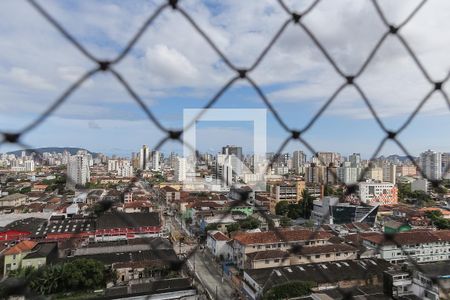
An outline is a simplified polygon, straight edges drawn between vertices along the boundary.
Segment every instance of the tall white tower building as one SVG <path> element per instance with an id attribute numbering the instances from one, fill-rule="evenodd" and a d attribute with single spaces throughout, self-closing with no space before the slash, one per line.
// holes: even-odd
<path id="1" fill-rule="evenodd" d="M 186 167 L 187 169 L 186 162 L 186 158 L 182 157 L 176 157 L 175 160 L 175 166 L 174 170 L 175 180 L 179 182 L 181 182 L 185 180 L 186 178 Z"/>
<path id="2" fill-rule="evenodd" d="M 140 151 L 139 160 L 139 167 L 142 171 L 143 170 L 147 169 L 148 165 L 149 151 L 148 147 L 145 145 L 143 145 Z"/>
<path id="3" fill-rule="evenodd" d="M 441 153 L 430 150 L 427 151 L 420 154 L 420 167 L 421 169 L 427 177 L 428 179 L 432 180 L 436 180 L 441 179 L 442 175 L 442 157 Z"/>
<path id="4" fill-rule="evenodd" d="M 305 170 L 306 156 L 303 151 L 294 151 L 293 154 L 292 159 L 294 172 L 297 174 L 304 173 Z"/>
<path id="5" fill-rule="evenodd" d="M 69 189 L 75 189 L 75 185 L 84 185 L 89 182 L 90 178 L 89 162 L 90 158 L 85 152 L 80 151 L 75 155 L 70 157 L 67 166 L 67 174 L 66 187 Z"/>
<path id="6" fill-rule="evenodd" d="M 153 151 L 152 154 L 152 161 L 151 159 L 152 165 L 152 170 L 155 171 L 159 171 L 160 169 L 160 156 L 161 156 L 159 151 Z"/>

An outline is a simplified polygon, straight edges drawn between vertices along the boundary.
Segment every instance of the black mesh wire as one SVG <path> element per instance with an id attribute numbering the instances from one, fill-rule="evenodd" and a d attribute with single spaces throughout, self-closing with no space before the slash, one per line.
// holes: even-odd
<path id="1" fill-rule="evenodd" d="M 397 137 L 412 121 L 416 117 L 433 94 L 438 93 L 442 95 L 450 108 L 450 100 L 442 86 L 450 79 L 450 72 L 442 80 L 436 80 L 431 77 L 408 42 L 401 34 L 401 29 L 412 20 L 415 15 L 426 4 L 427 0 L 421 1 L 409 15 L 397 26 L 393 25 L 388 19 L 376 0 L 371 0 L 374 10 L 384 25 L 385 31 L 355 74 L 346 74 L 339 66 L 313 32 L 302 20 L 314 9 L 321 0 L 316 0 L 301 12 L 291 10 L 282 0 L 275 1 L 286 12 L 286 19 L 269 42 L 248 68 L 239 68 L 234 65 L 198 24 L 194 18 L 186 11 L 178 0 L 169 0 L 158 7 L 145 21 L 119 54 L 113 60 L 106 60 L 96 57 L 77 41 L 75 37 L 50 15 L 45 8 L 33 0 L 28 0 L 29 4 L 45 18 L 61 35 L 87 58 L 96 63 L 96 67 L 86 72 L 56 99 L 48 109 L 36 119 L 31 122 L 21 130 L 16 132 L 0 132 L 3 138 L 0 142 L 0 146 L 5 143 L 15 144 L 25 148 L 31 148 L 21 141 L 23 135 L 31 132 L 50 116 L 89 78 L 100 72 L 109 72 L 126 91 L 139 106 L 149 119 L 165 136 L 153 148 L 158 151 L 169 139 L 186 145 L 183 141 L 183 132 L 193 126 L 202 115 L 218 101 L 224 93 L 238 81 L 246 81 L 253 89 L 281 127 L 288 133 L 288 137 L 282 142 L 268 167 L 272 165 L 290 142 L 297 141 L 305 147 L 312 153 L 317 154 L 315 148 L 304 138 L 304 134 L 309 131 L 347 85 L 352 86 L 362 99 L 381 131 L 385 134 L 373 153 L 370 161 L 374 160 L 388 140 L 393 141 L 416 167 L 422 176 L 430 180 L 434 187 L 439 186 L 443 180 L 429 179 L 408 150 Z M 210 99 L 193 121 L 184 128 L 177 130 L 170 130 L 163 125 L 130 84 L 114 67 L 126 57 L 145 32 L 154 22 L 161 13 L 170 9 L 177 11 L 209 45 L 234 74 Z M 294 26 L 303 31 L 311 40 L 326 60 L 344 81 L 331 95 L 303 128 L 290 128 L 286 123 L 258 84 L 252 79 L 251 74 L 261 63 L 288 26 Z M 388 36 L 396 37 L 417 66 L 429 85 L 429 90 L 403 124 L 395 131 L 388 130 L 374 108 L 371 101 L 362 88 L 356 81 L 364 72 Z M 27 287 L 28 282 L 17 280 L 5 288 L 11 294 L 20 294 L 30 297 L 34 296 Z M 172 264 L 173 270 L 180 270 L 191 256 L 200 248 L 198 244 L 178 263 Z M 338 288 L 344 300 L 353 298 L 352 290 L 346 290 Z M 407 259 L 417 270 L 422 271 L 421 267 L 406 251 Z M 384 239 L 398 245 L 403 251 L 403 247 L 396 240 L 394 235 L 385 235 Z M 233 203 L 231 207 L 247 202 L 248 194 L 244 193 L 240 200 Z M 105 201 L 99 203 L 105 212 L 111 207 L 112 203 Z M 362 181 L 370 168 L 370 163 L 360 175 L 358 181 Z M 345 193 L 350 194 L 355 191 L 355 185 L 348 185 Z M 270 220 L 264 210 L 257 210 L 266 220 Z M 284 239 L 283 231 L 274 229 L 280 239 Z M 126 222 L 131 226 L 135 225 L 132 219 L 127 218 L 125 213 Z M 311 234 L 311 240 L 317 235 L 318 230 L 313 230 Z M 331 169 L 334 180 L 339 181 L 337 174 Z M 301 251 L 301 247 L 296 247 L 293 252 Z M 450 171 L 449 164 L 443 174 Z M 431 279 L 438 284 L 442 284 L 435 278 Z M 320 157 L 316 157 L 324 164 Z M 328 278 L 325 272 L 323 277 Z M 192 150 L 192 145 L 187 145 Z"/>

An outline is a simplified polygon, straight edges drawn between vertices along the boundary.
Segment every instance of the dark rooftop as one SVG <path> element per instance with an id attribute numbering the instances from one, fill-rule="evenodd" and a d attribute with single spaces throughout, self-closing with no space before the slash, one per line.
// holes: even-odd
<path id="1" fill-rule="evenodd" d="M 86 255 L 75 256 L 66 258 L 61 260 L 68 261 L 85 258 L 86 259 L 92 259 L 100 261 L 106 265 L 111 265 L 115 263 L 141 262 L 156 261 L 162 261 L 168 265 L 176 263 L 179 261 L 173 249 L 162 249 L 160 250 L 149 250 L 128 252 L 106 253 Z"/>
<path id="2" fill-rule="evenodd" d="M 420 264 L 420 270 L 425 276 L 433 278 L 437 278 L 446 276 L 450 276 L 450 261 L 442 261 L 444 262 L 439 262 L 423 264 Z"/>
<path id="3" fill-rule="evenodd" d="M 52 251 L 56 250 L 57 244 L 55 243 L 39 243 L 41 244 L 37 244 L 33 249 L 32 252 L 26 255 L 24 259 L 41 258 L 47 257 Z"/>
<path id="4" fill-rule="evenodd" d="M 382 278 L 383 272 L 389 268 L 391 264 L 383 260 L 375 259 L 362 259 L 360 260 L 354 260 L 334 262 L 319 263 L 285 267 L 247 270 L 245 272 L 257 282 L 261 286 L 265 286 L 270 279 L 270 286 L 283 283 L 287 280 L 292 281 L 312 281 L 319 284 L 361 279 L 368 279 L 368 275 Z"/>
<path id="5" fill-rule="evenodd" d="M 32 233 L 36 231 L 42 224 L 46 222 L 46 219 L 38 218 L 30 217 L 32 218 L 28 218 L 14 221 L 5 226 L 5 230 L 14 230 L 32 232 Z"/>
<path id="6" fill-rule="evenodd" d="M 105 295 L 108 299 L 119 298 L 126 296 L 150 295 L 152 294 L 163 293 L 179 291 L 193 289 L 191 284 L 189 278 L 175 278 L 173 279 L 168 279 L 150 282 L 148 283 L 134 284 L 130 286 L 116 287 L 106 289 Z"/>
<path id="7" fill-rule="evenodd" d="M 147 226 L 160 226 L 159 216 L 158 212 L 134 213 L 111 212 L 102 214 L 97 220 L 97 229 L 102 229 L 125 228 L 131 228 Z"/>

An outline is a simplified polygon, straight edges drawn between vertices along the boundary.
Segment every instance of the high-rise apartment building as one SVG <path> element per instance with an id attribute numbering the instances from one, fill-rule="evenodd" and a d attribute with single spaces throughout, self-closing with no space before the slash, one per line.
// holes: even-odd
<path id="1" fill-rule="evenodd" d="M 450 179 L 450 153 L 442 153 L 442 177 L 445 179 Z"/>
<path id="2" fill-rule="evenodd" d="M 140 151 L 139 158 L 139 167 L 141 170 L 145 170 L 149 167 L 148 166 L 149 150 L 147 146 L 145 145 L 143 145 Z"/>
<path id="3" fill-rule="evenodd" d="M 238 159 L 243 160 L 242 147 L 238 147 L 234 145 L 228 145 L 224 147 L 222 147 L 222 154 L 235 155 Z"/>
<path id="4" fill-rule="evenodd" d="M 185 180 L 186 179 L 187 165 L 186 158 L 182 157 L 176 157 L 175 159 L 174 174 L 175 178 L 174 179 L 179 182 L 181 182 Z"/>
<path id="5" fill-rule="evenodd" d="M 353 153 L 353 154 L 349 156 L 349 158 L 350 166 L 354 168 L 359 168 L 361 165 L 361 157 L 360 153 Z"/>
<path id="6" fill-rule="evenodd" d="M 90 176 L 89 161 L 90 157 L 88 156 L 86 151 L 79 151 L 76 155 L 70 157 L 67 166 L 67 176 L 66 185 L 68 189 L 74 189 L 78 185 L 85 185 L 90 180 Z"/>
<path id="7" fill-rule="evenodd" d="M 31 160 L 25 160 L 24 163 L 25 171 L 28 172 L 33 172 L 35 169 L 35 163 L 33 159 L 29 159 Z"/>
<path id="8" fill-rule="evenodd" d="M 292 167 L 294 171 L 296 174 L 300 174 L 305 172 L 306 156 L 303 151 L 294 151 L 292 157 L 292 162 L 293 166 Z"/>
<path id="9" fill-rule="evenodd" d="M 382 170 L 383 168 L 383 182 L 389 182 L 395 184 L 396 182 L 396 173 L 397 173 L 396 169 L 396 165 L 392 164 L 384 164 Z"/>
<path id="10" fill-rule="evenodd" d="M 373 167 L 369 169 L 366 176 L 367 179 L 370 179 L 374 181 L 382 182 L 383 180 L 383 168 L 377 167 Z"/>
<path id="11" fill-rule="evenodd" d="M 362 168 L 358 167 L 353 167 L 353 164 L 350 162 L 345 162 L 341 167 L 337 168 L 337 176 L 340 182 L 346 184 L 353 184 L 357 182 L 358 182 L 360 176 L 362 171 Z"/>
<path id="12" fill-rule="evenodd" d="M 442 175 L 442 157 L 441 153 L 430 150 L 427 151 L 420 154 L 420 167 L 421 169 L 428 179 L 433 180 L 437 180 L 441 179 Z"/>
<path id="13" fill-rule="evenodd" d="M 317 156 L 319 163 L 325 166 L 330 166 L 330 164 L 336 165 L 337 160 L 337 156 L 336 153 L 332 152 L 319 152 L 318 151 Z"/>
<path id="14" fill-rule="evenodd" d="M 160 171 L 161 166 L 160 168 L 161 153 L 158 151 L 154 151 L 152 152 L 151 161 L 151 169 L 154 171 Z"/>

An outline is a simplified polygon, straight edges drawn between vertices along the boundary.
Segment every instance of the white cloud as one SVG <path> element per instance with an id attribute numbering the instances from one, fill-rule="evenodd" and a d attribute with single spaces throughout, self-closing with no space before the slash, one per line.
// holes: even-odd
<path id="1" fill-rule="evenodd" d="M 32 105 L 43 107 L 52 101 L 65 88 L 93 65 L 68 42 L 25 1 L 1 1 L 0 5 L 1 31 L 0 49 L 2 56 L 0 67 L 16 84 L 9 84 L 8 78 L 2 77 L 5 82 L 0 89 L 2 101 L 25 107 Z M 167 9 L 149 28 L 127 57 L 117 67 L 149 105 L 164 105 L 155 99 L 180 95 L 178 88 L 187 87 L 192 90 L 184 91 L 182 95 L 195 97 L 211 95 L 233 75 L 213 50 L 178 12 Z M 217 1 L 186 0 L 179 2 L 233 63 L 240 67 L 249 67 L 288 16 L 274 0 L 243 1 L 239 0 Z M 251 76 L 265 88 L 277 85 L 269 94 L 269 99 L 275 103 L 288 102 L 292 104 L 325 100 L 342 81 L 307 35 L 297 26 L 290 25 Z M 111 2 L 97 1 L 67 3 L 53 0 L 39 2 L 90 51 L 101 58 L 114 58 L 147 18 L 162 1 Z M 303 20 L 345 72 L 351 74 L 357 70 L 386 29 L 370 1 L 346 1 L 323 0 Z M 392 37 L 382 47 L 363 75 L 358 81 L 383 116 L 400 116 L 424 95 L 429 87 L 404 49 Z M 445 0 L 428 2 L 402 31 L 416 53 L 434 79 L 442 79 L 450 67 L 448 52 L 450 40 L 444 38 L 450 21 L 450 2 Z M 106 103 L 124 103 L 131 100 L 112 79 L 96 76 L 77 92 L 77 105 L 99 105 L 99 112 Z M 418 1 L 380 1 L 390 23 L 399 24 L 412 10 Z M 288 1 L 289 6 L 301 11 L 313 1 Z M 354 110 L 342 110 L 346 116 L 351 111 L 354 117 L 362 117 Z M 429 112 L 439 113 L 441 106 L 429 107 Z M 354 104 L 362 99 L 355 97 L 348 100 Z"/>
<path id="2" fill-rule="evenodd" d="M 16 67 L 14 67 L 10 70 L 9 75 L 11 78 L 19 83 L 31 88 L 36 89 L 49 90 L 53 90 L 55 87 L 51 84 L 45 79 L 39 76 L 34 74 L 29 70 L 22 68 Z"/>
<path id="3" fill-rule="evenodd" d="M 165 45 L 159 44 L 151 48 L 148 48 L 145 55 L 148 62 L 150 70 L 158 70 L 158 74 L 162 80 L 171 81 L 172 83 L 182 85 L 183 81 L 196 79 L 198 75 L 198 71 L 188 58 L 178 51 Z"/>

